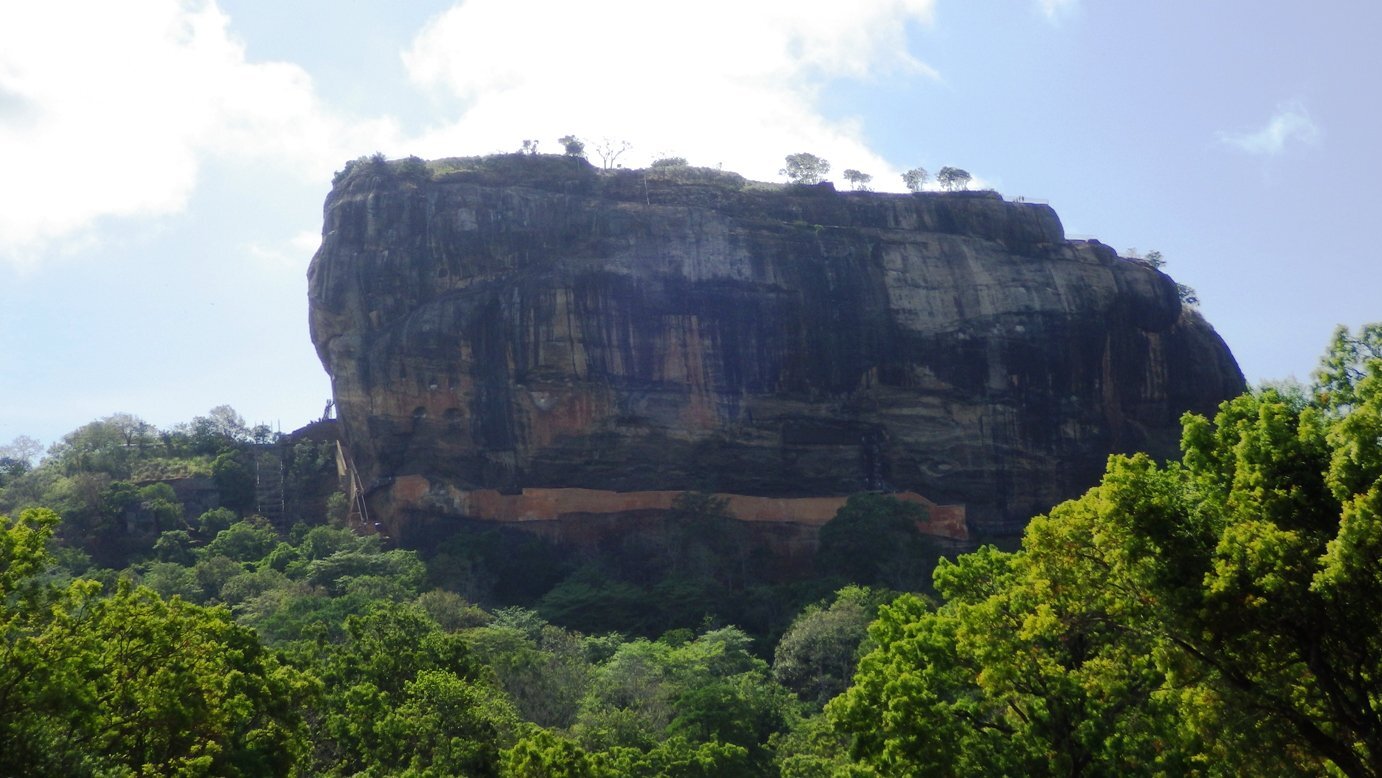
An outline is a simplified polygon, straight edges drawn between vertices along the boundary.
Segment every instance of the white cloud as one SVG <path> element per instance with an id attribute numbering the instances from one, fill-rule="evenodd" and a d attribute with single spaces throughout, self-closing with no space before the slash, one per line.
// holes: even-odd
<path id="1" fill-rule="evenodd" d="M 1319 139 L 1320 131 L 1300 101 L 1289 101 L 1278 105 L 1275 113 L 1262 128 L 1256 131 L 1242 134 L 1222 132 L 1218 133 L 1219 140 L 1249 153 L 1267 155 L 1276 155 L 1283 152 L 1288 141 L 1294 139 L 1311 145 Z"/>
<path id="2" fill-rule="evenodd" d="M 1038 6 L 1041 11 L 1046 18 L 1053 21 L 1064 14 L 1073 10 L 1078 3 L 1078 0 L 1037 0 Z"/>
<path id="3" fill-rule="evenodd" d="M 898 188 L 897 171 L 869 148 L 860 121 L 823 115 L 818 92 L 832 79 L 937 78 L 937 73 L 906 50 L 907 26 L 931 23 L 935 0 L 760 0 L 706 0 L 671 11 L 667 5 L 630 0 L 467 0 L 436 16 L 416 37 L 403 58 L 414 83 L 460 106 L 452 117 L 407 140 L 391 118 L 359 120 L 335 114 L 318 96 L 308 72 L 289 62 L 251 62 L 216 0 L 145 0 L 127 4 L 92 0 L 0 3 L 0 260 L 24 264 L 89 248 L 107 239 L 102 220 L 166 216 L 184 210 L 208 158 L 269 161 L 279 170 L 323 183 L 344 159 L 366 150 L 436 157 L 516 149 L 524 138 L 540 138 L 543 151 L 558 151 L 556 137 L 573 132 L 594 144 L 604 137 L 627 139 L 636 146 L 621 162 L 639 166 L 664 153 L 774 181 L 785 154 L 807 150 L 832 160 L 836 173 L 850 167 L 870 172 L 880 188 Z"/>
<path id="4" fill-rule="evenodd" d="M 576 3 L 530 0 L 467 0 L 438 15 L 423 29 L 403 58 L 412 78 L 422 86 L 461 100 L 460 118 L 423 134 L 408 152 L 430 157 L 515 150 L 526 137 L 540 139 L 542 151 L 558 151 L 556 138 L 571 132 L 591 142 L 607 137 L 629 140 L 635 147 L 620 162 L 638 167 L 663 153 L 687 157 L 694 164 L 725 167 L 753 178 L 776 180 L 786 154 L 806 150 L 831 160 L 836 172 L 851 167 L 870 172 L 887 189 L 898 172 L 868 148 L 859 121 L 826 118 L 819 108 L 818 91 L 829 78 L 937 77 L 934 71 L 907 52 L 906 25 L 931 22 L 934 0 L 812 0 L 745 2 L 738 0 L 705 0 L 669 11 L 667 5 L 636 0 L 592 0 Z"/>
<path id="5" fill-rule="evenodd" d="M 385 120 L 349 123 L 328 113 L 315 96 L 309 75 L 293 64 L 246 62 L 244 47 L 230 33 L 228 19 L 213 2 L 159 0 L 131 3 L 71 0 L 0 4 L 0 171 L 0 258 L 23 261 L 64 250 L 89 237 L 88 229 L 102 217 L 157 216 L 182 210 L 196 183 L 200 163 L 206 155 L 273 159 L 304 176 L 324 180 L 354 149 L 383 146 L 397 131 Z"/>

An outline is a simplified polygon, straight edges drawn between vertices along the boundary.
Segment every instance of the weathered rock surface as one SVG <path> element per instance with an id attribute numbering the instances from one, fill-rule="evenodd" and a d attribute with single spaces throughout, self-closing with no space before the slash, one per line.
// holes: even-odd
<path id="1" fill-rule="evenodd" d="M 1207 412 L 1245 386 L 1226 345 L 1196 311 L 1182 306 L 1172 279 L 1095 241 L 1068 241 L 1055 211 L 1045 205 L 1004 201 L 994 193 L 876 194 L 746 183 L 736 175 L 698 169 L 598 172 L 580 159 L 516 155 L 411 165 L 356 164 L 326 199 L 324 241 L 309 270 L 312 338 L 333 385 L 344 437 L 377 521 L 404 533 L 410 516 L 465 515 L 502 521 L 540 520 L 654 503 L 681 489 L 757 498 L 835 498 L 868 488 L 910 492 L 940 504 L 963 506 L 970 526 L 988 533 L 1017 532 L 1030 516 L 1095 484 L 1109 452 L 1140 450 L 1173 455 L 1182 411 Z"/>

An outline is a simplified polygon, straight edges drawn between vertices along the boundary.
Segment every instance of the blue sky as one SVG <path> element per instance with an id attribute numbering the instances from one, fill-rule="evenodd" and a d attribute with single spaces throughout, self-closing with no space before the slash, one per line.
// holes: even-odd
<path id="1" fill-rule="evenodd" d="M 1162 250 L 1172 275 L 1200 291 L 1203 312 L 1229 343 L 1249 380 L 1308 378 L 1335 325 L 1382 320 L 1382 282 L 1373 220 L 1382 209 L 1382 151 L 1379 146 L 1382 4 L 1179 0 L 1145 3 L 1080 0 L 703 0 L 686 4 L 611 0 L 423 0 L 393 4 L 330 0 L 45 2 L 0 5 L 0 445 L 22 433 L 49 443 L 90 419 L 125 411 L 164 427 L 229 403 L 251 421 L 292 429 L 319 415 L 330 388 L 306 334 L 305 270 L 318 241 L 322 205 L 332 172 L 361 154 L 448 156 L 514 150 L 528 137 L 555 153 L 560 135 L 629 140 L 631 167 L 668 153 L 773 181 L 785 154 L 805 150 L 874 175 L 877 189 L 899 189 L 901 169 L 958 165 L 1007 196 L 1049 201 L 1072 234 L 1097 238 L 1119 249 Z"/>

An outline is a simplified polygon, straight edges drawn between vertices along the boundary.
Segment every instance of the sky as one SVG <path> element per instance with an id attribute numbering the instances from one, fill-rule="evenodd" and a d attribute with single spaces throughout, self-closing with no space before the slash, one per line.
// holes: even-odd
<path id="1" fill-rule="evenodd" d="M 1382 210 L 1380 4 L 1358 0 L 1323 3 L 1247 0 L 1166 0 L 1156 3 L 1080 0 L 582 0 L 411 0 L 405 4 L 325 0 L 48 0 L 0 3 L 0 446 L 22 434 L 50 444 L 88 421 L 123 411 L 165 428 L 221 405 L 286 432 L 320 416 L 331 389 L 307 334 L 306 268 L 320 241 L 321 209 L 334 171 L 361 155 L 442 157 L 514 151 L 528 138 L 555 154 L 562 135 L 632 144 L 620 162 L 634 168 L 668 154 L 775 182 L 785 154 L 806 151 L 873 175 L 876 190 L 901 190 L 901 170 L 961 166 L 983 187 L 1052 204 L 1071 236 L 1096 238 L 1119 249 L 1161 250 L 1171 275 L 1199 291 L 1201 310 L 1231 347 L 1249 381 L 1308 379 L 1335 327 L 1382 320 L 1382 279 L 1375 219 Z"/>

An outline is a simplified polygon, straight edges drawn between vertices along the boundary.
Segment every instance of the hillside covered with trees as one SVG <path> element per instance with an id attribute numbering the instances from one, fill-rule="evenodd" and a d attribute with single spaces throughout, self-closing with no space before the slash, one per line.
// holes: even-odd
<path id="1" fill-rule="evenodd" d="M 1179 460 L 1113 456 L 1100 485 L 1031 522 L 1018 550 L 984 549 L 936 564 L 902 505 L 878 495 L 858 495 L 823 532 L 816 577 L 803 583 L 762 580 L 734 551 L 732 527 L 708 497 L 686 495 L 674 543 L 649 548 L 641 566 L 611 555 L 561 561 L 539 540 L 474 527 L 422 553 L 350 527 L 342 500 L 319 492 L 335 471 L 329 445 L 305 439 L 282 447 L 267 430 L 250 430 L 227 408 L 168 432 L 116 415 L 73 431 L 36 467 L 28 456 L 7 456 L 0 469 L 0 773 L 8 775 L 161 775 L 856 776 L 879 775 L 1378 775 L 1382 769 L 1382 324 L 1338 333 L 1312 386 L 1262 387 L 1223 404 L 1214 417 L 1185 416 Z M 279 446 L 286 495 L 268 518 L 250 472 L 264 446 Z M 177 494 L 194 477 L 209 486 Z"/>

